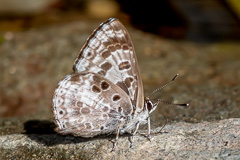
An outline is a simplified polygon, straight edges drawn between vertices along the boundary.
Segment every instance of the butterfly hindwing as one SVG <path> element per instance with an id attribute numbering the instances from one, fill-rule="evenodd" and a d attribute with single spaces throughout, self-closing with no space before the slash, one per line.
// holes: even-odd
<path id="1" fill-rule="evenodd" d="M 144 100 L 142 82 L 134 49 L 133 44 L 129 35 L 125 27 L 121 23 L 120 21 L 114 18 L 112 18 L 107 21 L 101 24 L 92 34 L 85 43 L 83 47 L 80 52 L 79 56 L 76 60 L 74 64 L 73 69 L 75 73 L 86 72 L 91 72 L 96 73 L 104 77 L 108 80 L 114 84 L 119 86 L 130 98 L 134 108 L 138 110 L 142 110 Z"/>
<path id="2" fill-rule="evenodd" d="M 132 113 L 133 109 L 130 99 L 124 91 L 119 87 L 100 75 L 95 73 L 84 72 L 80 73 L 75 73 L 67 75 L 63 80 L 59 82 L 58 86 L 55 91 L 54 95 L 53 104 L 53 109 L 55 120 L 58 126 L 57 131 L 63 134 L 72 134 L 77 136 L 88 137 L 92 137 L 101 134 L 114 132 L 118 126 L 120 122 L 126 119 Z"/>

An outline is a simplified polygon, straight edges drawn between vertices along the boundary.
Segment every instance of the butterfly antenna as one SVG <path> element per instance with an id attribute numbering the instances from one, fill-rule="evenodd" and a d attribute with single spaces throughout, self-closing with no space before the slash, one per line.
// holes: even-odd
<path id="1" fill-rule="evenodd" d="M 160 100 L 159 99 L 156 101 L 161 102 L 166 104 L 175 105 L 182 106 L 186 107 L 190 105 L 188 103 L 184 104 L 174 104 L 166 101 Z M 167 123 L 168 122 L 166 116 L 165 115 L 161 113 L 162 116 L 164 117 L 165 121 L 164 125 L 162 126 L 159 132 L 159 133 L 163 130 Z"/>
<path id="2" fill-rule="evenodd" d="M 156 92 L 162 89 L 172 83 L 179 75 L 180 74 L 176 74 L 172 80 L 166 84 L 161 87 L 154 90 L 152 92 L 148 97 L 149 97 Z"/>
<path id="3" fill-rule="evenodd" d="M 188 107 L 189 105 L 189 103 L 181 104 L 177 104 L 166 101 L 164 101 L 159 99 L 156 101 L 160 102 L 171 105 L 174 105 Z"/>
<path id="4" fill-rule="evenodd" d="M 165 127 L 168 121 L 167 120 L 166 116 L 164 114 L 160 113 L 164 118 L 165 121 L 164 122 L 163 126 L 161 128 L 158 133 L 160 133 Z M 168 102 L 160 100 L 157 101 L 162 102 L 168 104 L 174 105 L 185 106 L 189 106 L 189 104 L 175 104 Z"/>

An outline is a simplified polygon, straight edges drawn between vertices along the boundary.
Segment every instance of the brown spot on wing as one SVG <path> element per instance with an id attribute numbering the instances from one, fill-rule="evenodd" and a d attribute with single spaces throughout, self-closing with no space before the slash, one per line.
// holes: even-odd
<path id="1" fill-rule="evenodd" d="M 101 54 L 104 59 L 105 57 L 105 59 L 109 57 L 111 53 L 107 50 L 107 51 L 102 52 L 102 54 Z"/>
<path id="2" fill-rule="evenodd" d="M 129 49 L 128 45 L 124 44 L 125 45 L 122 45 L 123 50 L 129 50 Z"/>
<path id="3" fill-rule="evenodd" d="M 116 47 L 112 45 L 111 45 L 108 47 L 111 52 L 115 52 L 116 51 Z"/>
<path id="4" fill-rule="evenodd" d="M 120 107 L 118 107 L 118 112 L 121 112 L 122 110 L 122 108 Z"/>
<path id="5" fill-rule="evenodd" d="M 78 100 L 77 105 L 78 107 L 82 107 L 83 103 L 79 101 Z"/>
<path id="6" fill-rule="evenodd" d="M 101 90 L 98 86 L 94 85 L 92 87 L 92 91 L 96 93 L 100 93 L 101 91 Z"/>
<path id="7" fill-rule="evenodd" d="M 81 80 L 79 79 L 79 75 L 78 74 L 74 74 L 72 75 L 71 76 L 70 81 L 74 81 L 73 82 Z"/>
<path id="8" fill-rule="evenodd" d="M 87 56 L 91 56 L 92 54 L 93 53 L 89 52 L 88 51 Z"/>
<path id="9" fill-rule="evenodd" d="M 86 53 L 86 58 L 88 58 L 88 59 L 92 57 L 93 55 L 93 53 L 89 51 Z"/>
<path id="10" fill-rule="evenodd" d="M 93 75 L 93 81 L 99 83 L 101 82 L 101 78 L 98 76 L 97 75 Z"/>
<path id="11" fill-rule="evenodd" d="M 98 84 L 101 80 L 99 76 L 93 75 L 93 81 L 98 82 Z"/>
<path id="12" fill-rule="evenodd" d="M 89 114 L 90 113 L 90 109 L 88 108 L 82 108 L 81 111 L 82 114 Z"/>
<path id="13" fill-rule="evenodd" d="M 122 98 L 118 95 L 114 95 L 112 99 L 113 101 L 117 101 L 121 99 Z"/>
<path id="14" fill-rule="evenodd" d="M 130 63 L 128 62 L 130 61 L 125 61 L 119 64 L 119 70 L 121 70 L 130 69 L 131 67 Z"/>
<path id="15" fill-rule="evenodd" d="M 121 45 L 120 44 L 116 44 L 115 47 L 118 51 L 119 50 L 121 49 Z"/>
<path id="16" fill-rule="evenodd" d="M 129 77 L 128 76 L 125 80 L 125 83 L 128 88 L 132 87 L 131 86 L 131 82 L 133 82 L 133 78 Z"/>
<path id="17" fill-rule="evenodd" d="M 101 84 L 101 88 L 104 90 L 106 90 L 110 87 L 108 83 L 105 81 L 104 80 Z"/>
<path id="18" fill-rule="evenodd" d="M 105 107 L 101 110 L 104 112 L 107 112 L 109 110 L 107 106 L 103 106 Z"/>
<path id="19" fill-rule="evenodd" d="M 107 62 L 101 65 L 101 67 L 102 69 L 106 71 L 110 69 L 112 66 L 109 62 Z"/>
<path id="20" fill-rule="evenodd" d="M 103 76 L 105 76 L 106 72 L 107 71 L 102 70 L 97 73 Z"/>

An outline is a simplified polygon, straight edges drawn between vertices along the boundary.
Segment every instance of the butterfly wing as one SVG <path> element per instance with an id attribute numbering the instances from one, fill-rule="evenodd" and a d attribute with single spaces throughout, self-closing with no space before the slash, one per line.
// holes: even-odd
<path id="1" fill-rule="evenodd" d="M 73 69 L 75 73 L 84 72 L 84 71 L 96 73 L 101 75 L 105 77 L 109 81 L 118 86 L 130 97 L 132 105 L 137 111 L 141 111 L 144 103 L 143 87 L 137 60 L 135 53 L 134 47 L 131 39 L 126 29 L 118 19 L 111 18 L 100 25 L 92 34 L 85 43 L 81 50 L 79 55 L 74 64 Z"/>
<path id="2" fill-rule="evenodd" d="M 98 74 L 94 73 L 84 72 L 79 73 L 74 73 L 66 76 L 63 80 L 59 82 L 58 86 L 55 91 L 53 101 L 53 108 L 54 118 L 56 123 L 58 127 L 57 132 L 64 134 L 72 134 L 77 136 L 88 137 L 92 137 L 101 134 L 110 133 L 115 132 L 120 123 L 126 119 L 132 112 L 133 108 L 130 100 L 126 93 L 118 86 L 109 81 L 105 78 Z"/>

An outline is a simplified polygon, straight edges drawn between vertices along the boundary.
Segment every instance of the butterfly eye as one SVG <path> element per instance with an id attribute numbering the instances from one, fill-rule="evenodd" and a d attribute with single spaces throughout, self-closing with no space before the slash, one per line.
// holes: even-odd
<path id="1" fill-rule="evenodd" d="M 153 109 L 153 104 L 150 100 L 146 100 L 146 107 L 149 112 Z"/>

